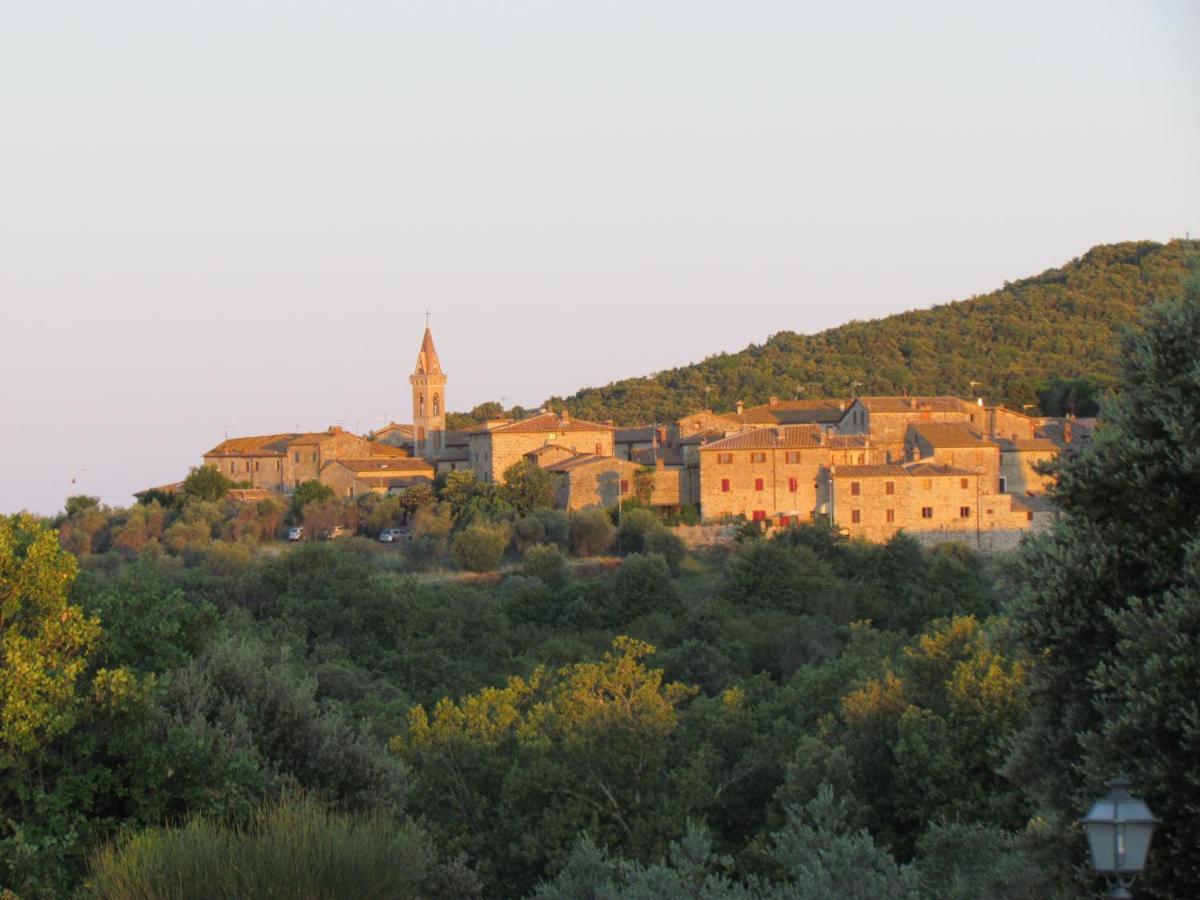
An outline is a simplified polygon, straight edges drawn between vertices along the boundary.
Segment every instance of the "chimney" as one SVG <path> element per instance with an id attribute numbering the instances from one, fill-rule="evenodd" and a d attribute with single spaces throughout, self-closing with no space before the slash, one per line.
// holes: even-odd
<path id="1" fill-rule="evenodd" d="M 343 433 L 343 428 L 338 425 L 333 425 L 328 427 L 328 433 L 332 435 L 337 435 Z"/>
<path id="2" fill-rule="evenodd" d="M 656 469 L 661 470 L 665 467 L 665 461 L 662 455 L 656 455 L 655 460 L 655 465 Z"/>
<path id="3" fill-rule="evenodd" d="M 781 441 L 784 439 L 784 430 L 782 426 L 776 426 L 775 431 L 775 436 L 776 440 Z"/>
<path id="4" fill-rule="evenodd" d="M 662 427 L 658 429 L 659 444 L 663 446 L 666 446 L 668 442 L 667 435 L 667 431 L 666 427 Z"/>
<path id="5" fill-rule="evenodd" d="M 743 401 L 739 400 L 736 404 L 736 414 L 740 416 L 743 414 L 744 406 Z"/>
<path id="6" fill-rule="evenodd" d="M 565 425 L 569 424 L 569 414 L 568 410 L 564 405 L 560 416 L 561 422 Z"/>
<path id="7" fill-rule="evenodd" d="M 769 406 L 774 407 L 779 404 L 779 398 L 776 396 L 771 396 L 769 399 Z"/>

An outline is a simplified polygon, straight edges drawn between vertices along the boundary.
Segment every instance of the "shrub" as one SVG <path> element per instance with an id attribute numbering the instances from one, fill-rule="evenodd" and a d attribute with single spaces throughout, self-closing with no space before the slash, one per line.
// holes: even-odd
<path id="1" fill-rule="evenodd" d="M 645 537 L 649 532 L 662 527 L 654 513 L 648 510 L 635 508 L 631 510 L 627 510 L 623 516 L 621 525 L 617 532 L 617 543 L 618 549 L 622 554 L 639 553 L 645 552 Z"/>
<path id="2" fill-rule="evenodd" d="M 599 508 L 591 508 L 577 513 L 570 518 L 570 544 L 572 552 L 578 556 L 593 556 L 604 552 L 611 547 L 614 535 L 614 529 L 606 512 Z"/>
<path id="3" fill-rule="evenodd" d="M 567 561 L 558 547 L 552 544 L 539 544 L 531 547 L 527 552 L 522 570 L 522 574 L 538 578 L 548 587 L 559 589 L 565 586 L 569 578 L 569 571 Z"/>
<path id="4" fill-rule="evenodd" d="M 680 537 L 665 527 L 660 526 L 647 532 L 643 540 L 643 548 L 646 553 L 662 555 L 671 571 L 672 575 L 678 575 L 681 564 L 686 555 L 686 546 Z"/>
<path id="5" fill-rule="evenodd" d="M 570 547 L 570 522 L 566 513 L 558 509 L 539 509 L 534 511 L 533 515 L 542 525 L 545 537 L 545 542 L 555 544 L 564 551 Z"/>
<path id="6" fill-rule="evenodd" d="M 513 541 L 515 549 L 523 555 L 531 548 L 545 542 L 545 530 L 540 520 L 534 514 L 518 518 L 513 524 Z"/>
<path id="7" fill-rule="evenodd" d="M 493 571 L 497 568 L 508 542 L 507 529 L 479 522 L 471 525 L 459 533 L 452 542 L 451 555 L 455 563 L 461 568 L 475 572 Z"/>
<path id="8" fill-rule="evenodd" d="M 679 598 L 672 583 L 669 567 L 661 554 L 632 554 L 624 560 L 614 576 L 612 588 L 613 610 L 617 625 L 626 623 L 637 617 L 653 611 L 670 611 L 679 608 Z"/>
<path id="9" fill-rule="evenodd" d="M 181 491 L 185 496 L 210 501 L 218 501 L 223 499 L 234 483 L 213 466 L 205 465 L 198 467 L 192 468 L 182 484 Z"/>
<path id="10" fill-rule="evenodd" d="M 382 898 L 426 896 L 434 889 L 449 887 L 463 896 L 478 895 L 478 883 L 470 872 L 460 867 L 449 871 L 437 865 L 431 843 L 422 830 L 410 823 L 399 824 L 381 812 L 351 815 L 328 809 L 309 796 L 289 796 L 261 808 L 243 828 L 212 817 L 198 817 L 179 827 L 148 829 L 102 847 L 91 859 L 89 875 L 82 896 L 125 900 L 159 897 L 261 897 L 274 896 Z"/>

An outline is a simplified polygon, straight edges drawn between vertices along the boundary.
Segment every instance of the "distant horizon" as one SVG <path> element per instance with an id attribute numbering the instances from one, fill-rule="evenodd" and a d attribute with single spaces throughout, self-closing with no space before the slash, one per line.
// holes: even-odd
<path id="1" fill-rule="evenodd" d="M 744 9 L 711 2 L 645 4 L 366 4 L 351 11 L 298 4 L 281 17 L 272 9 L 218 1 L 195 11 L 121 0 L 114 4 L 14 7 L 0 36 L 0 100 L 7 112 L 0 144 L 0 417 L 6 437 L 0 511 L 56 512 L 71 492 L 124 506 L 134 490 L 180 479 L 221 436 L 336 424 L 360 432 L 409 417 L 408 380 L 427 309 L 449 377 L 447 408 L 465 412 L 484 400 L 534 408 L 548 398 L 736 352 L 782 331 L 807 334 L 972 297 L 1065 263 L 1097 245 L 1200 235 L 1200 62 L 1195 51 L 1200 5 L 1183 0 L 1017 3 L 972 9 L 948 2 L 842 8 L 767 0 Z"/>

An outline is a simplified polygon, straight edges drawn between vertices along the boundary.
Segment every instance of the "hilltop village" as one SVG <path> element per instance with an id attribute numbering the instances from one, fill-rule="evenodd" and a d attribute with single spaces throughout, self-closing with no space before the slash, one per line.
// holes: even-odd
<path id="1" fill-rule="evenodd" d="M 615 506 L 635 499 L 665 513 L 692 511 L 706 524 L 748 520 L 769 528 L 822 520 L 850 536 L 881 542 L 901 530 L 927 543 L 957 540 L 985 550 L 1013 546 L 1024 532 L 1044 527 L 1055 515 L 1040 466 L 1089 439 L 1093 420 L 1036 417 L 999 406 L 949 396 L 917 397 L 898 396 L 781 400 L 721 413 L 703 409 L 666 425 L 623 427 L 573 418 L 566 409 L 540 412 L 522 419 L 494 419 L 461 431 L 446 430 L 446 376 L 427 326 L 411 373 L 412 424 L 393 424 L 362 437 L 335 426 L 322 432 L 276 434 L 226 439 L 203 455 L 204 463 L 248 488 L 247 499 L 263 491 L 289 494 L 313 479 L 349 499 L 368 493 L 398 493 L 452 471 L 469 470 L 482 482 L 502 482 L 510 466 L 527 461 L 553 475 L 558 507 L 568 510 Z"/>

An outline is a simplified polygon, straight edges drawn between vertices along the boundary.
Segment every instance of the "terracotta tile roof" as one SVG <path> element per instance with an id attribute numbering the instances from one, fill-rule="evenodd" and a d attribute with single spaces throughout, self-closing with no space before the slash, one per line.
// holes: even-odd
<path id="1" fill-rule="evenodd" d="M 831 476 L 836 479 L 845 478 L 861 478 L 882 477 L 893 478 L 910 476 L 909 471 L 902 466 L 893 464 L 871 464 L 869 465 L 839 465 L 832 467 Z"/>
<path id="2" fill-rule="evenodd" d="M 710 429 L 705 431 L 698 432 L 679 439 L 678 444 L 683 445 L 704 444 L 725 438 L 729 432 L 725 430 Z"/>
<path id="3" fill-rule="evenodd" d="M 613 426 L 568 417 L 562 418 L 553 413 L 541 413 L 516 421 L 488 429 L 494 433 L 539 432 L 548 432 L 552 433 L 576 431 L 616 431 Z"/>
<path id="4" fill-rule="evenodd" d="M 403 488 L 431 482 L 433 478 L 432 473 L 420 473 L 408 475 L 401 475 L 382 473 L 360 473 L 357 478 L 374 487 Z"/>
<path id="5" fill-rule="evenodd" d="M 922 397 L 879 396 L 881 397 L 860 397 L 856 399 L 872 413 L 956 412 L 962 412 L 969 403 L 958 398 L 945 396 Z"/>
<path id="6" fill-rule="evenodd" d="M 294 433 L 239 437 L 225 440 L 203 455 L 206 456 L 282 456 L 286 454 L 287 445 L 301 435 Z"/>
<path id="7" fill-rule="evenodd" d="M 576 454 L 575 449 L 556 443 L 549 443 L 533 449 L 523 454 L 523 456 L 536 458 L 551 451 L 564 451 L 572 455 Z"/>
<path id="8" fill-rule="evenodd" d="M 412 454 L 407 448 L 400 447 L 378 442 L 371 442 L 368 444 L 370 457 L 405 458 L 411 458 Z"/>
<path id="9" fill-rule="evenodd" d="M 700 446 L 702 452 L 713 450 L 769 449 L 800 448 L 815 448 L 821 446 L 821 428 L 815 425 L 793 425 L 752 429 L 740 432 L 729 437 Z"/>
<path id="10" fill-rule="evenodd" d="M 927 477 L 942 476 L 972 476 L 981 474 L 967 469 L 927 462 L 904 463 L 904 468 L 913 476 Z"/>
<path id="11" fill-rule="evenodd" d="M 545 467 L 545 471 L 550 472 L 564 473 L 583 467 L 602 464 L 610 467 L 635 469 L 640 467 L 635 463 L 612 456 L 600 456 L 593 454 L 579 454 L 570 458 L 555 463 Z"/>
<path id="12" fill-rule="evenodd" d="M 414 434 L 414 426 L 410 424 L 401 424 L 392 422 L 387 425 L 372 432 L 376 438 L 396 432 L 405 437 L 412 438 Z"/>
<path id="13" fill-rule="evenodd" d="M 655 466 L 660 458 L 665 466 L 680 466 L 684 464 L 683 453 L 681 447 L 659 447 L 657 448 L 646 448 L 634 451 L 631 460 L 645 466 Z"/>
<path id="14" fill-rule="evenodd" d="M 778 401 L 745 409 L 741 415 L 733 414 L 731 417 L 745 424 L 797 424 L 820 423 L 829 424 L 839 421 L 848 405 L 846 401 L 828 398 L 811 398 L 798 400 Z"/>
<path id="15" fill-rule="evenodd" d="M 430 329 L 427 324 L 424 334 L 413 375 L 439 375 L 443 374 L 433 341 Z"/>
<path id="16" fill-rule="evenodd" d="M 620 443 L 634 443 L 651 442 L 654 438 L 656 430 L 653 426 L 641 426 L 637 427 L 619 428 L 615 429 L 614 441 Z"/>
<path id="17" fill-rule="evenodd" d="M 992 447 L 996 445 L 983 437 L 980 433 L 964 423 L 945 423 L 922 422 L 909 424 L 908 428 L 935 448 L 969 448 Z"/>
<path id="18" fill-rule="evenodd" d="M 381 473 L 385 474 L 433 472 L 433 467 L 423 459 L 401 458 L 387 458 L 374 457 L 370 458 L 341 458 L 329 461 L 322 468 L 335 465 L 341 465 L 358 474 Z"/>

